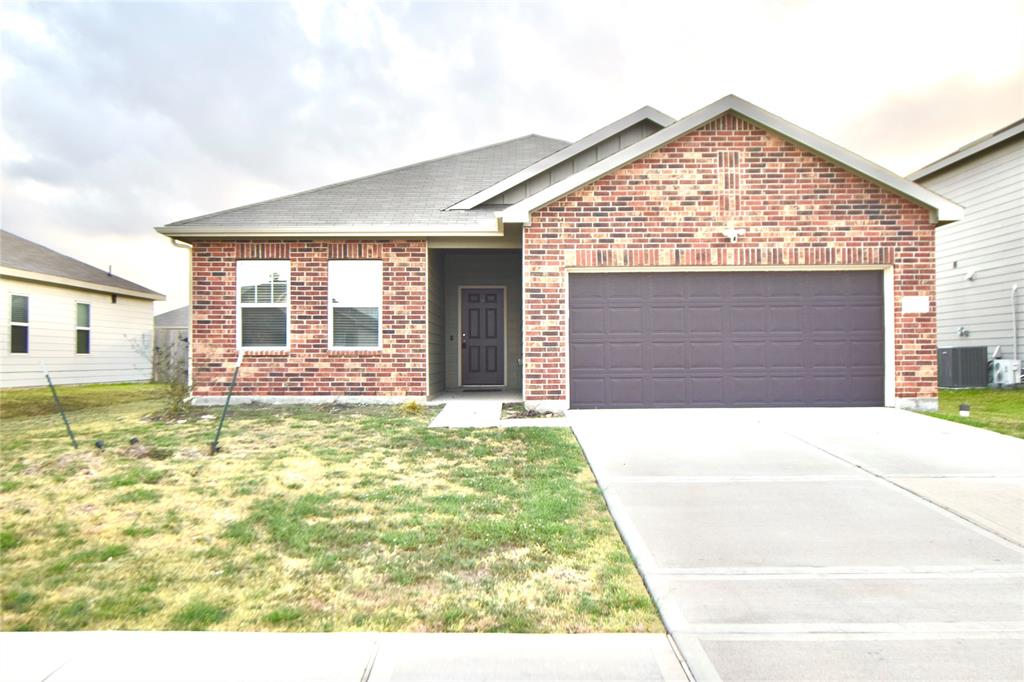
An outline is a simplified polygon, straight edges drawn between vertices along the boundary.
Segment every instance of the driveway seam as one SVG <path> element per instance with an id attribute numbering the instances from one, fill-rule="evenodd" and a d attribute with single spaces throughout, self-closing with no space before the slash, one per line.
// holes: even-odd
<path id="1" fill-rule="evenodd" d="M 1019 550 L 1024 549 L 1024 546 L 994 530 L 981 525 L 951 508 L 925 497 L 877 472 L 863 465 L 845 458 L 795 434 L 785 432 L 790 436 L 832 457 L 866 473 L 904 492 L 927 506 L 932 507 L 954 517 L 981 534 L 989 536 L 1001 544 L 1008 544 L 1014 549 Z"/>

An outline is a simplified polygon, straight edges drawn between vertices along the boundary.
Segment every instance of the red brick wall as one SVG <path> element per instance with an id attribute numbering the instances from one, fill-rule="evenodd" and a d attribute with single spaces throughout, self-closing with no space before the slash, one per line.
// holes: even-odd
<path id="1" fill-rule="evenodd" d="M 566 400 L 565 268 L 573 267 L 893 264 L 895 299 L 896 392 L 897 398 L 931 398 L 937 395 L 934 298 L 934 232 L 927 210 L 737 117 L 726 115 L 669 143 L 622 168 L 535 212 L 523 235 L 525 304 L 524 372 L 525 398 L 532 401 Z M 933 301 L 929 314 L 900 314 L 901 297 L 926 294 Z M 733 245 L 721 233 L 727 225 L 748 231 Z"/>
<path id="2" fill-rule="evenodd" d="M 407 240 L 218 241 L 196 240 L 192 250 L 193 285 L 192 294 L 192 369 L 195 396 L 216 396 L 225 394 L 237 355 L 236 336 L 236 261 L 243 259 L 290 260 L 290 334 L 288 350 L 247 352 L 235 393 L 242 395 L 273 396 L 425 396 L 427 392 L 426 339 L 426 242 Z M 328 263 L 331 259 L 382 259 L 384 282 L 381 350 L 329 350 L 327 308 Z"/>

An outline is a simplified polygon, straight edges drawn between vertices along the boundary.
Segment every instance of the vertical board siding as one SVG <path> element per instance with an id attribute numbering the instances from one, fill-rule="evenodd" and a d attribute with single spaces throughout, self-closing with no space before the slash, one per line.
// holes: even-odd
<path id="1" fill-rule="evenodd" d="M 0 315 L 2 319 L 0 330 L 0 385 L 6 388 L 46 385 L 40 366 L 44 364 L 57 384 L 73 384 L 148 381 L 152 378 L 153 312 L 152 301 L 117 295 L 117 303 L 113 303 L 109 294 L 4 278 L 0 282 Z M 12 354 L 10 350 L 10 307 L 12 295 L 24 295 L 29 297 L 29 354 Z M 76 354 L 76 321 L 77 302 L 91 305 L 90 336 L 90 354 Z"/>
<path id="2" fill-rule="evenodd" d="M 1013 340 L 1012 325 L 1011 288 L 1014 283 L 1020 285 L 1016 300 L 1018 323 L 1018 346 L 1024 354 L 1024 135 L 985 151 L 976 157 L 926 178 L 919 183 L 965 207 L 965 219 L 936 229 L 936 285 L 938 346 L 987 346 L 990 354 L 1000 345 L 1003 357 L 1012 357 Z M 961 336 L 956 332 L 962 326 L 970 336 Z"/>

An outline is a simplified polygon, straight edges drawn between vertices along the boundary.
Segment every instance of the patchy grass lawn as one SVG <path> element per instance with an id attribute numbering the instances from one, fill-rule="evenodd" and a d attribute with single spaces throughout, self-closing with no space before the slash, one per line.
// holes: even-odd
<path id="1" fill-rule="evenodd" d="M 939 393 L 939 411 L 926 414 L 986 429 L 1024 439 L 1024 389 L 1013 389 L 984 388 L 982 389 L 942 389 Z M 971 416 L 967 418 L 959 417 L 959 405 L 963 403 L 969 404 Z"/>
<path id="2" fill-rule="evenodd" d="M 183 423 L 152 421 L 145 416 L 160 410 L 159 386 L 63 388 L 62 396 L 83 447 L 102 437 L 108 449 L 70 449 L 59 417 L 44 408 L 50 396 L 34 389 L 5 391 L 0 397 L 3 414 L 0 465 L 0 575 L 3 630 L 139 629 L 501 631 L 562 632 L 662 630 L 657 614 L 615 529 L 577 443 L 567 429 L 428 430 L 433 411 L 390 408 L 233 408 L 222 437 L 223 450 L 213 458 L 206 453 L 216 423 L 199 409 Z M 151 447 L 164 460 L 139 457 Z M 146 447 L 127 446 L 133 435 Z"/>

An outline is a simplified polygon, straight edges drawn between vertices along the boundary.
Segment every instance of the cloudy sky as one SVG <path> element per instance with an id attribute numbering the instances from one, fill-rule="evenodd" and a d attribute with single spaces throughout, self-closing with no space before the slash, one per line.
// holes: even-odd
<path id="1" fill-rule="evenodd" d="M 803 2 L 797 0 L 649 3 L 633 0 L 623 3 L 201 3 L 5 3 L 0 9 L 2 36 L 2 227 L 168 294 L 160 311 L 187 303 L 187 255 L 151 230 L 156 225 L 535 132 L 571 141 L 647 103 L 677 118 L 732 92 L 903 174 L 1024 115 L 1024 0 Z"/>

